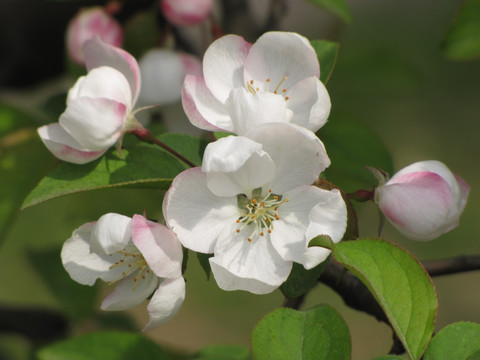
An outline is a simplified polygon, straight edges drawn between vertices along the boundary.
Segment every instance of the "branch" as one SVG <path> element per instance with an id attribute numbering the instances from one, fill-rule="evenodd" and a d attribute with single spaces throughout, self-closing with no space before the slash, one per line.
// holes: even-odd
<path id="1" fill-rule="evenodd" d="M 458 257 L 440 260 L 431 261 L 427 261 L 423 263 L 425 268 L 431 277 L 445 275 L 454 274 L 462 272 L 472 271 L 476 270 L 480 270 L 480 256 L 458 256 Z"/>

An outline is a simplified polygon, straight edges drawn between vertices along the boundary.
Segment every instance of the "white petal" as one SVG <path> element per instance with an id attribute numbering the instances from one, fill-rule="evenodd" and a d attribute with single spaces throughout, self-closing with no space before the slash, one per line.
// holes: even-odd
<path id="1" fill-rule="evenodd" d="M 131 103 L 132 107 L 136 102 L 141 86 L 141 80 L 139 67 L 134 57 L 122 49 L 106 44 L 97 35 L 84 43 L 85 62 L 89 71 L 97 67 L 104 66 L 108 66 L 116 69 L 122 73 L 128 81 L 131 89 L 132 97 Z"/>
<path id="2" fill-rule="evenodd" d="M 136 285 L 135 278 L 135 272 L 129 276 L 119 281 L 115 288 L 103 301 L 100 309 L 108 311 L 124 310 L 129 309 L 139 304 L 148 298 L 157 287 L 158 286 L 159 278 L 152 274 L 146 274 L 145 279 L 139 278 Z"/>
<path id="3" fill-rule="evenodd" d="M 109 213 L 102 216 L 97 222 L 93 228 L 90 241 L 92 250 L 99 254 L 112 254 L 125 248 L 131 239 L 132 233 L 132 219 L 123 215 L 113 213 Z"/>
<path id="4" fill-rule="evenodd" d="M 216 131 L 218 130 L 231 132 L 233 128 L 230 117 L 227 112 L 225 107 L 220 101 L 215 98 L 206 86 L 203 76 L 197 76 L 188 74 L 185 78 L 184 84 L 182 90 L 182 102 L 183 108 L 188 118 L 193 125 L 203 130 Z"/>
<path id="5" fill-rule="evenodd" d="M 453 196 L 449 185 L 440 175 L 429 172 L 413 172 L 396 178 L 405 181 L 409 178 L 408 183 L 389 183 L 376 189 L 376 197 L 380 208 L 390 222 L 401 232 L 410 238 L 420 240 L 430 240 L 437 237 L 449 229 L 457 225 L 459 214 L 456 205 L 456 200 Z"/>
<path id="6" fill-rule="evenodd" d="M 74 231 L 71 237 L 64 244 L 61 251 L 61 257 L 63 265 L 73 280 L 81 284 L 92 286 L 98 278 L 109 278 L 111 273 L 110 267 L 117 259 L 107 255 L 101 256 L 90 252 L 90 236 L 94 223 L 92 222 L 83 225 Z"/>
<path id="7" fill-rule="evenodd" d="M 54 156 L 61 160 L 77 164 L 84 164 L 92 161 L 98 158 L 104 154 L 106 150 L 98 151 L 92 151 L 86 150 L 69 134 L 57 123 L 53 123 L 40 127 L 37 131 L 41 139 L 45 145 Z"/>
<path id="8" fill-rule="evenodd" d="M 215 250 L 215 256 L 209 260 L 215 278 L 219 287 L 225 290 L 245 290 L 257 294 L 264 294 L 272 292 L 282 284 L 287 278 L 291 270 L 292 262 L 283 260 L 276 251 L 267 237 L 258 237 L 250 242 L 241 234 L 232 236 L 226 236 L 218 242 L 218 245 Z"/>
<path id="9" fill-rule="evenodd" d="M 207 188 L 206 181 L 206 176 L 199 167 L 184 171 L 175 178 L 171 186 L 164 199 L 163 212 L 167 225 L 176 233 L 181 243 L 186 247 L 197 252 L 208 253 L 213 253 L 217 238 L 230 226 L 234 225 L 239 215 L 239 211 L 236 197 L 217 197 Z"/>
<path id="10" fill-rule="evenodd" d="M 261 91 L 268 90 L 266 80 L 269 79 L 268 85 L 272 92 L 280 82 L 279 93 L 284 89 L 288 92 L 296 83 L 308 77 L 314 76 L 319 77 L 320 72 L 318 60 L 315 51 L 306 38 L 295 33 L 283 32 L 267 32 L 256 41 L 251 48 L 245 63 L 245 81 L 254 81 L 254 89 L 257 85 Z"/>
<path id="11" fill-rule="evenodd" d="M 175 316 L 178 312 L 185 299 L 185 281 L 182 277 L 174 279 L 166 279 L 162 282 L 150 301 L 147 308 L 149 315 L 149 322 L 143 330 L 144 331 L 157 327 L 165 323 Z"/>
<path id="12" fill-rule="evenodd" d="M 233 126 L 233 132 L 239 135 L 243 135 L 249 130 L 263 123 L 278 122 L 290 122 L 293 114 L 287 107 L 285 99 L 281 96 L 270 93 L 258 93 L 254 95 L 244 88 L 237 88 L 232 91 L 225 104 L 230 115 Z"/>
<path id="13" fill-rule="evenodd" d="M 139 61 L 142 79 L 142 87 L 139 98 L 139 103 L 146 105 L 152 105 L 157 104 L 161 105 L 175 102 L 180 99 L 182 86 L 186 73 L 180 55 L 171 50 L 163 49 L 152 49 L 145 54 Z"/>
<path id="14" fill-rule="evenodd" d="M 139 215 L 133 215 L 132 241 L 142 254 L 151 270 L 159 277 L 166 278 L 176 278 L 181 276 L 181 270 L 183 255 L 182 249 L 180 243 L 174 233 L 164 225 L 150 221 Z"/>
<path id="15" fill-rule="evenodd" d="M 262 186 L 272 181 L 275 175 L 275 166 L 269 155 L 263 151 L 261 145 L 247 138 L 243 137 L 228 136 L 209 144 L 206 149 L 204 155 L 202 169 L 207 175 L 207 186 L 216 196 L 235 196 L 239 194 L 246 194 L 249 198 L 253 190 Z"/>
<path id="16" fill-rule="evenodd" d="M 323 143 L 310 131 L 292 124 L 280 123 L 261 124 L 257 129 L 253 129 L 245 135 L 253 140 L 262 144 L 264 149 L 270 156 L 274 162 L 276 167 L 276 174 L 275 179 L 271 186 L 274 193 L 281 194 L 300 185 L 309 185 L 318 179 L 319 174 L 323 171 L 330 165 L 330 160 L 327 155 Z"/>
<path id="17" fill-rule="evenodd" d="M 73 87 L 69 91 L 67 99 L 67 107 L 70 102 L 79 97 L 102 98 L 113 100 L 124 105 L 131 110 L 131 90 L 127 80 L 123 74 L 114 68 L 102 66 L 91 70 L 87 75 L 87 76 L 79 78 Z"/>
<path id="18" fill-rule="evenodd" d="M 237 87 L 244 87 L 245 83 L 243 75 L 244 69 L 244 64 L 251 46 L 251 44 L 245 41 L 242 37 L 235 35 L 226 35 L 215 41 L 211 44 L 205 53 L 203 61 L 203 72 L 205 77 L 205 81 L 208 88 L 218 100 L 224 103 L 228 97 L 231 90 Z"/>
<path id="19" fill-rule="evenodd" d="M 291 122 L 302 127 L 304 127 L 314 132 L 320 129 L 326 122 L 330 113 L 331 105 L 330 98 L 325 87 L 317 77 L 309 77 L 296 84 L 287 94 L 290 98 L 287 102 L 287 107 L 293 111 L 293 117 Z"/>
<path id="20" fill-rule="evenodd" d="M 95 151 L 106 150 L 118 140 L 121 134 L 122 127 L 127 115 L 127 110 L 125 105 L 111 100 L 100 98 L 91 98 L 82 97 L 74 99 L 70 102 L 66 110 L 60 117 L 59 122 L 61 126 L 85 148 Z"/>

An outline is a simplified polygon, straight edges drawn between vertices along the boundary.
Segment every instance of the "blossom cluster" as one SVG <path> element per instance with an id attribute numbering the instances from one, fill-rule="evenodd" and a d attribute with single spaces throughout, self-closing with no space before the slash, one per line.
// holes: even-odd
<path id="1" fill-rule="evenodd" d="M 331 163 L 325 147 L 315 132 L 327 122 L 331 107 L 329 95 L 319 78 L 320 68 L 316 52 L 305 37 L 291 32 L 267 32 L 253 44 L 234 34 L 221 37 L 210 45 L 201 64 L 191 59 L 161 52 L 149 53 L 140 64 L 128 53 L 95 37 L 84 42 L 83 51 L 88 73 L 77 80 L 67 95 L 67 107 L 58 122 L 39 128 L 38 133 L 49 150 L 57 157 L 65 161 L 82 164 L 96 159 L 121 140 L 125 133 L 143 129 L 135 118 L 137 101 L 146 104 L 174 101 L 180 90 L 184 110 L 191 123 L 202 130 L 216 130 L 228 133 L 206 146 L 201 166 L 187 169 L 176 176 L 164 198 L 162 209 L 166 225 L 151 221 L 140 215 L 129 217 L 112 213 L 102 216 L 99 220 L 79 227 L 65 243 L 61 255 L 64 266 L 72 278 L 81 284 L 92 285 L 99 279 L 117 285 L 101 304 L 103 310 L 122 310 L 137 305 L 153 295 L 147 308 L 150 318 L 147 329 L 163 324 L 177 313 L 185 297 L 185 283 L 182 272 L 183 248 L 210 255 L 209 263 L 218 286 L 225 290 L 243 290 L 258 294 L 271 293 L 288 279 L 294 262 L 309 270 L 325 261 L 331 253 L 329 249 L 308 246 L 310 240 L 319 235 L 326 235 L 335 243 L 341 241 L 346 231 L 348 218 L 344 195 L 339 189 L 326 190 L 314 185 L 320 175 Z M 439 162 L 429 161 L 414 164 L 400 171 L 389 180 L 379 171 L 374 171 L 380 182 L 373 198 L 387 217 L 400 231 L 415 239 L 432 239 L 456 226 L 468 196 L 468 185 Z M 156 68 L 175 79 L 172 83 L 178 84 L 185 79 L 181 88 L 158 99 L 160 76 L 145 76 L 147 72 L 155 73 Z M 181 61 L 185 66 L 174 75 L 159 65 L 166 58 L 176 67 Z"/>

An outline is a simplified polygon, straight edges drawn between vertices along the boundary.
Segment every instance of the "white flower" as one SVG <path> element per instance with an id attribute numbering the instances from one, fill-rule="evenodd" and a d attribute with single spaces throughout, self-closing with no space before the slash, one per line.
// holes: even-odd
<path id="1" fill-rule="evenodd" d="M 118 283 L 114 290 L 104 299 L 101 308 L 105 310 L 123 310 L 128 309 L 144 301 L 153 293 L 153 295 L 147 308 L 150 320 L 144 330 L 150 329 L 164 323 L 173 317 L 178 311 L 185 297 L 185 284 L 181 271 L 181 267 L 183 255 L 181 246 L 174 233 L 164 226 L 150 221 L 139 215 L 134 215 L 133 219 L 119 214 L 109 213 L 101 217 L 97 222 L 87 223 L 74 231 L 71 238 L 65 242 L 61 254 L 63 265 L 74 281 L 87 285 L 93 285 L 97 279 L 112 283 Z"/>
<path id="2" fill-rule="evenodd" d="M 186 113 L 193 125 L 206 130 L 225 130 L 242 136 L 251 128 L 265 122 L 289 122 L 316 131 L 326 123 L 330 110 L 330 99 L 326 89 L 319 79 L 320 71 L 317 55 L 307 39 L 295 33 L 283 32 L 268 32 L 261 36 L 253 45 L 236 35 L 227 35 L 213 42 L 207 50 L 203 60 L 203 76 L 187 75 L 182 92 L 182 103 Z"/>
<path id="3" fill-rule="evenodd" d="M 271 123 L 261 125 L 247 133 L 248 137 L 226 137 L 208 145 L 205 151 L 202 168 L 189 169 L 176 177 L 164 200 L 163 210 L 167 224 L 176 234 L 184 246 L 198 252 L 215 254 L 210 260 L 213 273 L 219 286 L 226 290 L 245 290 L 259 294 L 271 292 L 283 283 L 290 273 L 293 261 L 303 264 L 308 270 L 328 258 L 329 250 L 317 247 L 308 248 L 308 241 L 319 234 L 329 235 L 335 242 L 340 241 L 346 229 L 346 206 L 338 190 L 326 191 L 311 185 L 330 163 L 322 142 L 310 131 L 291 124 Z"/>
<path id="4" fill-rule="evenodd" d="M 132 113 L 133 108 L 137 100 L 140 87 L 140 75 L 137 62 L 132 56 L 123 50 L 106 44 L 97 36 L 86 42 L 84 46 L 85 60 L 89 71 L 87 75 L 79 78 L 75 84 L 70 90 L 67 97 L 67 108 L 60 118 L 58 123 L 49 124 L 38 129 L 40 137 L 50 151 L 59 159 L 70 162 L 80 164 L 87 163 L 99 157 L 110 147 L 118 141 L 125 132 L 134 128 L 137 123 Z"/>
<path id="5" fill-rule="evenodd" d="M 205 20 L 210 14 L 213 8 L 213 0 L 160 0 L 161 9 L 168 21 L 177 26 L 188 26 L 197 24 Z"/>
<path id="6" fill-rule="evenodd" d="M 402 233 L 409 238 L 419 240 L 431 240 L 458 226 L 459 218 L 466 204 L 470 188 L 468 184 L 461 178 L 453 173 L 441 162 L 431 160 L 417 162 L 406 167 L 399 171 L 389 180 L 385 184 L 381 184 L 375 191 L 375 200 L 387 219 Z"/>
<path id="7" fill-rule="evenodd" d="M 142 105 L 162 105 L 171 103 L 180 100 L 182 85 L 185 78 L 186 74 L 201 74 L 202 72 L 200 60 L 193 56 L 181 53 L 168 49 L 152 49 L 145 54 L 139 61 L 142 83 L 142 87 L 138 102 Z"/>

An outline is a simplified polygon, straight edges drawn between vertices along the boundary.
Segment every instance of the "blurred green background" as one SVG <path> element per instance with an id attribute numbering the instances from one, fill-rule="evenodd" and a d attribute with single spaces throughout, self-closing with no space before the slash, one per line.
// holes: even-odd
<path id="1" fill-rule="evenodd" d="M 421 260 L 438 259 L 460 255 L 480 254 L 480 223 L 476 217 L 480 213 L 479 180 L 480 61 L 454 62 L 446 59 L 440 51 L 440 45 L 462 2 L 449 0 L 401 1 L 352 0 L 347 2 L 352 12 L 353 22 L 347 25 L 335 16 L 304 0 L 290 0 L 278 25 L 280 29 L 299 32 L 311 39 L 329 39 L 340 43 L 338 62 L 328 85 L 333 107 L 331 121 L 340 121 L 344 118 L 362 121 L 377 133 L 391 153 L 396 170 L 418 160 L 439 159 L 466 180 L 472 187 L 469 201 L 458 228 L 432 242 L 416 242 L 407 240 L 386 223 L 383 236 L 405 247 Z M 32 259 L 37 254 L 52 249 L 54 255 L 75 228 L 108 212 L 114 212 L 131 215 L 145 211 L 150 218 L 161 218 L 162 192 L 151 190 L 107 190 L 83 193 L 58 199 L 26 209 L 18 214 L 0 248 L 0 307 L 28 307 L 64 310 L 51 291 L 51 284 L 45 281 Z M 213 279 L 207 280 L 195 256 L 191 254 L 187 270 L 187 298 L 179 314 L 167 324 L 146 334 L 167 346 L 192 352 L 207 345 L 221 343 L 249 345 L 251 330 L 264 315 L 282 304 L 283 298 L 279 291 L 261 297 L 243 292 L 223 292 L 218 289 Z M 369 316 L 346 308 L 339 297 L 325 286 L 319 285 L 308 295 L 303 309 L 319 303 L 332 304 L 343 316 L 350 328 L 353 346 L 353 359 L 367 359 L 387 353 L 391 345 L 391 333 L 388 327 Z M 434 278 L 440 304 L 437 323 L 437 330 L 452 322 L 464 320 L 480 322 L 480 271 Z M 67 89 L 72 81 L 56 75 L 43 81 L 15 86 L 7 76 L 0 94 L 0 101 L 24 101 L 26 107 L 34 107 L 51 89 L 52 84 Z M 0 334 L 0 359 L 27 360 L 30 344 L 23 338 L 10 334 Z M 377 213 L 372 204 L 360 204 L 359 211 L 361 236 L 371 236 L 376 233 Z M 130 311 L 140 329 L 147 321 L 145 306 Z M 39 146 L 37 152 L 25 155 L 25 162 L 35 162 L 38 157 L 49 159 L 48 151 Z M 77 333 L 94 330 L 99 324 L 84 320 L 73 330 Z M 60 15 L 64 25 L 82 3 L 71 2 L 69 9 Z M 41 24 L 45 9 L 25 17 Z M 166 108 L 168 114 L 179 114 L 180 104 Z M 4 33 L 8 28 L 4 25 L 1 29 L 2 41 L 15 35 Z M 252 20 L 248 19 L 238 25 L 238 34 Z M 46 174 L 54 162 L 51 158 L 43 166 Z M 46 1 L 51 8 L 64 2 Z M 108 290 L 102 286 L 100 293 L 105 294 Z M 23 350 L 14 344 L 27 345 Z M 101 297 L 95 299 L 97 308 Z M 8 166 L 8 161 L 4 160 L 2 166 Z M 9 62 L 3 62 L 4 71 Z"/>

